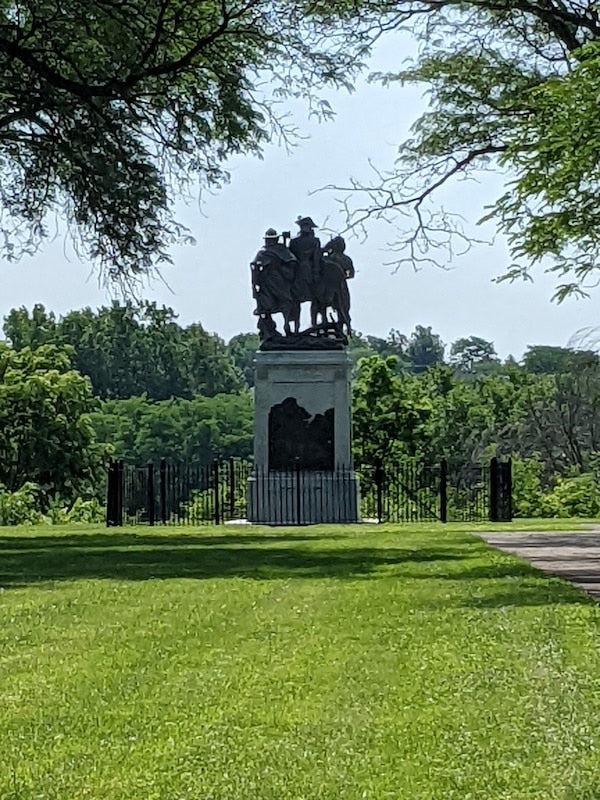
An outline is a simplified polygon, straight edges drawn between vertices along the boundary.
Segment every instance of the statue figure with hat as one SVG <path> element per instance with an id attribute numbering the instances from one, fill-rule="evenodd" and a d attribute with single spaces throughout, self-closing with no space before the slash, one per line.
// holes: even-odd
<path id="1" fill-rule="evenodd" d="M 339 235 L 332 238 L 323 249 L 320 276 L 314 287 L 311 309 L 312 326 L 319 324 L 319 316 L 322 324 L 327 323 L 327 309 L 331 308 L 337 312 L 337 322 L 340 328 L 345 328 L 347 334 L 351 335 L 350 304 L 350 295 L 348 290 L 347 281 L 355 276 L 355 271 L 352 259 L 345 254 L 345 239 Z"/>
<path id="2" fill-rule="evenodd" d="M 259 316 L 259 329 L 275 331 L 275 326 L 270 317 L 275 313 L 282 313 L 284 317 L 284 330 L 287 335 L 291 334 L 291 321 L 295 326 L 295 334 L 299 330 L 300 305 L 293 293 L 293 285 L 297 269 L 297 258 L 285 244 L 280 242 L 276 230 L 270 228 L 265 232 L 264 245 L 251 263 L 253 296 L 256 301 L 255 315 Z"/>
<path id="3" fill-rule="evenodd" d="M 315 235 L 314 230 L 317 226 L 311 218 L 299 216 L 296 222 L 300 229 L 298 235 L 291 239 L 288 247 L 297 259 L 297 265 L 293 288 L 294 295 L 300 303 L 312 300 L 314 288 L 320 276 L 321 258 L 321 246 L 320 241 Z"/>

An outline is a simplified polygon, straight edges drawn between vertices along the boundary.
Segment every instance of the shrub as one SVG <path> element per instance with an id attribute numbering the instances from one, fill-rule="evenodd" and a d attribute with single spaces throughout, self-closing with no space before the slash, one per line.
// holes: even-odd
<path id="1" fill-rule="evenodd" d="M 44 503 L 43 493 L 40 487 L 36 484 L 28 482 L 12 493 L 0 484 L 0 526 L 10 526 L 22 524 L 38 525 L 43 523 L 51 524 L 84 523 L 88 524 L 101 523 L 105 518 L 105 511 L 98 498 L 86 499 L 78 498 L 70 505 L 60 498 L 56 498 Z M 48 506 L 43 514 L 40 509 L 43 504 Z"/>
<path id="2" fill-rule="evenodd" d="M 66 518 L 66 522 L 73 523 L 82 523 L 91 524 L 104 522 L 106 518 L 106 510 L 97 498 L 85 500 L 81 498 L 77 498 L 67 513 Z"/>
<path id="3" fill-rule="evenodd" d="M 513 512 L 515 517 L 536 517 L 541 515 L 540 502 L 542 490 L 542 477 L 544 465 L 537 455 L 532 457 L 523 459 L 518 457 L 513 457 L 512 464 L 513 488 Z"/>
<path id="4" fill-rule="evenodd" d="M 595 517 L 600 516 L 600 487 L 594 473 L 584 473 L 577 476 L 567 477 L 556 476 L 554 487 L 549 491 L 543 493 L 539 499 L 539 507 L 540 515 L 544 517 Z"/>
<path id="5" fill-rule="evenodd" d="M 43 521 L 47 523 L 55 525 L 59 524 L 78 523 L 92 524 L 104 522 L 106 515 L 105 509 L 97 498 L 88 499 L 76 498 L 72 504 L 66 504 L 63 499 L 57 497 L 52 500 L 44 514 Z"/>
<path id="6" fill-rule="evenodd" d="M 15 491 L 9 492 L 0 484 L 0 525 L 37 524 L 44 520 L 39 510 L 39 503 L 40 487 L 28 481 Z"/>

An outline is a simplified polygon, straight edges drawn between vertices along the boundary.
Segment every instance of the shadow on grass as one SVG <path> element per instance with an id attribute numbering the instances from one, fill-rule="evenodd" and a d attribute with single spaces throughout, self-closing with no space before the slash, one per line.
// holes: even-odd
<path id="1" fill-rule="evenodd" d="M 166 535 L 159 533 L 146 534 L 115 532 L 101 534 L 78 534 L 64 535 L 0 536 L 0 553 L 6 550 L 23 550 L 32 551 L 36 549 L 51 550 L 55 548 L 62 549 L 72 547 L 78 550 L 84 548 L 92 549 L 97 548 L 106 549 L 138 547 L 211 547 L 221 545 L 240 545 L 258 543 L 265 544 L 281 542 L 304 542 L 313 541 L 323 538 L 332 541 L 347 538 L 339 534 L 328 534 L 324 537 L 317 537 L 313 534 L 271 533 L 250 534 L 246 533 L 229 533 L 221 535 L 170 534 Z"/>
<path id="2" fill-rule="evenodd" d="M 117 534 L 76 536 L 0 537 L 0 586 L 5 587 L 48 581 L 93 578 L 111 578 L 123 580 L 167 579 L 176 578 L 209 579 L 238 577 L 254 579 L 333 578 L 348 578 L 375 575 L 379 570 L 414 561 L 426 563 L 435 561 L 462 560 L 467 556 L 455 548 L 391 549 L 360 546 L 340 547 L 330 546 L 334 536 L 329 535 L 319 538 L 285 533 L 281 535 L 176 536 Z"/>
<path id="3" fill-rule="evenodd" d="M 230 534 L 222 536 L 112 534 L 20 537 L 0 537 L 0 587 L 7 589 L 65 580 L 90 579 L 142 580 L 182 578 L 200 580 L 239 578 L 262 580 L 316 579 L 394 579 L 437 582 L 448 581 L 449 592 L 439 603 L 432 598 L 432 606 L 497 607 L 511 605 L 539 605 L 586 602 L 585 596 L 568 584 L 540 572 L 526 563 L 507 557 L 485 559 L 489 552 L 485 546 L 468 538 L 426 547 L 374 547 L 350 540 L 337 548 L 333 539 L 346 537 L 327 534 L 322 536 L 291 534 Z"/>

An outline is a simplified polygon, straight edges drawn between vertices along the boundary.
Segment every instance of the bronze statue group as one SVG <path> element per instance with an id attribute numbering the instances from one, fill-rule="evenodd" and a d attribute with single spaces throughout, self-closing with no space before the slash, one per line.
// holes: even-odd
<path id="1" fill-rule="evenodd" d="M 286 337 L 331 337 L 339 339 L 351 334 L 350 301 L 347 280 L 354 277 L 353 261 L 345 254 L 345 242 L 341 236 L 335 236 L 323 248 L 314 231 L 316 225 L 310 217 L 299 217 L 296 222 L 299 227 L 299 234 L 291 239 L 288 231 L 279 236 L 273 228 L 266 230 L 264 244 L 251 264 L 253 297 L 255 298 L 259 333 L 263 341 L 281 337 L 272 318 L 272 314 L 281 313 L 284 319 L 284 330 Z M 311 327 L 303 332 L 299 331 L 301 304 L 310 301 Z M 329 308 L 335 313 L 335 318 L 328 318 Z"/>

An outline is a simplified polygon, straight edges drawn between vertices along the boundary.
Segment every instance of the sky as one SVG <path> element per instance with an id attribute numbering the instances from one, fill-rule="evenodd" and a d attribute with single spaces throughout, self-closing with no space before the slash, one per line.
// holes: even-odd
<path id="1" fill-rule="evenodd" d="M 309 214 L 318 225 L 337 232 L 346 227 L 339 192 L 317 190 L 326 185 L 347 185 L 351 176 L 367 180 L 373 175 L 370 162 L 384 170 L 392 167 L 397 146 L 426 105 L 416 88 L 395 86 L 387 89 L 361 79 L 355 92 L 328 95 L 336 113 L 334 122 L 319 123 L 308 118 L 306 108 L 296 105 L 291 112 L 303 138 L 291 151 L 274 143 L 265 149 L 264 158 L 240 157 L 228 163 L 232 181 L 218 192 L 188 203 L 176 202 L 176 217 L 187 226 L 197 243 L 172 248 L 174 264 L 164 267 L 161 277 L 144 286 L 139 296 L 173 308 L 184 325 L 196 322 L 227 340 L 238 332 L 255 330 L 249 264 L 259 248 L 266 228 L 295 231 L 294 219 Z M 504 240 L 476 246 L 444 268 L 429 266 L 417 271 L 406 265 L 395 271 L 389 246 L 395 235 L 392 226 L 382 223 L 368 226 L 366 239 L 347 237 L 347 254 L 353 258 L 357 274 L 351 285 L 353 327 L 362 333 L 385 337 L 392 328 L 408 334 L 418 325 L 430 326 L 448 346 L 458 338 L 474 335 L 493 341 L 500 356 L 520 358 L 528 345 L 548 344 L 566 346 L 579 331 L 597 325 L 596 296 L 586 300 L 569 299 L 561 305 L 551 302 L 556 278 L 537 269 L 534 282 L 494 283 L 493 279 L 504 272 L 510 262 Z M 77 257 L 60 223 L 54 240 L 46 242 L 38 253 L 13 264 L 0 260 L 0 319 L 12 308 L 41 303 L 58 314 L 86 306 L 99 307 L 112 299 L 91 265 Z M 456 183 L 444 194 L 444 207 L 462 214 L 478 238 L 493 238 L 492 226 L 482 231 L 473 226 L 502 184 L 499 176 L 487 175 L 480 182 Z M 397 68 L 410 49 L 405 38 L 392 34 L 380 45 L 371 69 L 390 70 Z M 308 309 L 304 308 L 303 321 L 308 325 Z"/>

